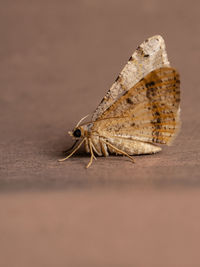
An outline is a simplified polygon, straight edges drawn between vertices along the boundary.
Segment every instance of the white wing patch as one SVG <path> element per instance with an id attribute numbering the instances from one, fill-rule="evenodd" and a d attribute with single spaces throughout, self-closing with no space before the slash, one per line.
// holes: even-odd
<path id="1" fill-rule="evenodd" d="M 148 39 L 141 44 L 132 55 L 122 71 L 121 72 L 114 83 L 109 90 L 97 108 L 92 117 L 92 121 L 94 121 L 101 116 L 104 112 L 106 110 L 117 100 L 126 92 L 131 88 L 145 76 L 150 72 L 154 70 L 165 66 L 168 67 L 170 66 L 167 55 L 164 39 L 161 36 L 157 35 Z"/>

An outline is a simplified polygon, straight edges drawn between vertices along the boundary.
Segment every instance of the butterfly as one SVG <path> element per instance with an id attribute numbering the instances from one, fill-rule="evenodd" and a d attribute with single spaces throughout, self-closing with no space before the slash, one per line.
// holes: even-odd
<path id="1" fill-rule="evenodd" d="M 86 152 L 91 154 L 90 161 L 86 167 L 88 168 L 96 158 L 95 155 L 102 156 L 108 156 L 113 153 L 127 156 L 133 161 L 132 155 L 147 154 L 152 154 L 161 151 L 161 147 L 156 144 L 165 144 L 170 145 L 176 136 L 180 128 L 180 76 L 176 69 L 172 68 L 169 63 L 164 40 L 159 34 L 146 40 L 140 45 L 129 59 L 127 63 L 93 114 L 90 122 L 83 123 L 84 117 L 69 134 L 76 140 L 71 149 L 72 152 L 66 157 L 59 161 L 63 161 L 71 157 L 81 146 L 84 142 Z"/>

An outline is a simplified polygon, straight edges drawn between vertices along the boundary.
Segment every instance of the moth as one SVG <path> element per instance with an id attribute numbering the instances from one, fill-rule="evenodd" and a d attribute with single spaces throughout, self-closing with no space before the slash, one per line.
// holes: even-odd
<path id="1" fill-rule="evenodd" d="M 180 127 L 180 79 L 179 74 L 176 69 L 172 68 L 169 63 L 164 40 L 159 34 L 144 41 L 136 50 L 132 55 L 123 69 L 92 115 L 91 121 L 83 123 L 85 116 L 69 134 L 76 140 L 71 149 L 72 152 L 66 157 L 59 161 L 63 161 L 71 157 L 81 146 L 84 142 L 86 152 L 91 154 L 90 161 L 86 167 L 88 168 L 92 163 L 93 159 L 96 159 L 95 155 L 102 156 L 108 156 L 113 153 L 127 156 L 133 161 L 132 155 L 147 154 L 152 154 L 161 151 L 161 147 L 156 144 L 163 144 L 170 145 L 176 136 Z"/>

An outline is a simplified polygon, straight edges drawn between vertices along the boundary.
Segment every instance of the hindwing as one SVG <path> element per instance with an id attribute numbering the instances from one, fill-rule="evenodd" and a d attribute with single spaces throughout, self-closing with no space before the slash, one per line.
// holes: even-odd
<path id="1" fill-rule="evenodd" d="M 176 70 L 170 67 L 162 67 L 151 72 L 143 78 L 134 86 L 122 96 L 99 117 L 94 123 L 93 130 L 98 129 L 97 131 L 104 136 L 115 136 L 148 142 L 155 143 L 169 144 L 175 136 L 180 125 L 180 120 L 179 116 L 180 110 L 180 77 Z"/>

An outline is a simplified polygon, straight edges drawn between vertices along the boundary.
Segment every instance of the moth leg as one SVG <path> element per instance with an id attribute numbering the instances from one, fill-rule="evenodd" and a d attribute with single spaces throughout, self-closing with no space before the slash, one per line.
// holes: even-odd
<path id="1" fill-rule="evenodd" d="M 87 153 L 91 153 L 90 148 L 89 142 L 88 139 L 86 139 L 85 144 L 85 148 Z M 96 151 L 97 155 L 98 153 L 95 147 L 90 139 L 89 138 L 92 147 L 95 153 Z M 94 159 L 97 160 L 95 156 L 94 155 Z"/>
<path id="2" fill-rule="evenodd" d="M 102 137 L 100 140 L 100 143 L 102 152 L 105 157 L 109 156 L 109 153 L 108 152 L 106 143 L 102 141 Z"/>
<path id="3" fill-rule="evenodd" d="M 134 162 L 134 161 L 133 157 L 132 157 L 127 153 L 119 149 L 108 142 L 104 140 L 102 140 L 102 141 L 115 150 L 115 151 L 120 153 L 126 156 L 131 159 L 132 162 Z"/>
<path id="4" fill-rule="evenodd" d="M 94 158 L 96 159 L 94 155 L 93 150 L 92 144 L 90 138 L 89 141 L 89 145 L 91 156 L 90 160 L 87 166 L 85 167 L 88 168 L 91 166 L 91 165 L 93 161 L 93 157 Z"/>
<path id="5" fill-rule="evenodd" d="M 69 148 L 66 150 L 62 152 L 65 153 L 66 153 L 72 150 L 76 145 L 78 141 L 79 140 L 75 140 L 74 144 Z"/>
<path id="6" fill-rule="evenodd" d="M 86 139 L 85 137 L 74 150 L 66 157 L 57 161 L 61 162 L 64 161 L 71 157 L 81 146 Z"/>
<path id="7" fill-rule="evenodd" d="M 96 161 L 97 159 L 94 154 L 95 151 L 96 153 L 96 149 L 91 140 L 90 139 L 91 150 L 92 148 L 93 157 Z M 94 150 L 94 151 L 93 152 L 93 150 Z"/>
<path id="8" fill-rule="evenodd" d="M 88 141 L 88 139 L 86 137 L 85 144 L 84 143 L 85 147 L 86 153 L 90 153 Z"/>

